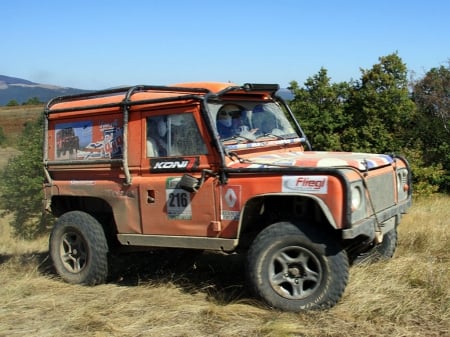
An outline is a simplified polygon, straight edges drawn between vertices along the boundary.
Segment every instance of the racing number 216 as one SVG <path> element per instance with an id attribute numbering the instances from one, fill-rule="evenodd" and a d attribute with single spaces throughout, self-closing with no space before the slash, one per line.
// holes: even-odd
<path id="1" fill-rule="evenodd" d="M 171 192 L 173 193 L 169 193 L 169 206 L 172 207 L 187 207 L 189 202 L 187 193 L 181 192 Z"/>

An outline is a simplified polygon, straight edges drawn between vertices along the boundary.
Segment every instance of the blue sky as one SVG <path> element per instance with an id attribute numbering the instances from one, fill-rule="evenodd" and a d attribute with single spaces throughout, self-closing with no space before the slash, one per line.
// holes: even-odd
<path id="1" fill-rule="evenodd" d="M 446 0 L 412 1 L 400 0 L 351 0 L 347 1 L 303 0 L 233 0 L 225 1 L 203 0 L 145 0 L 122 1 L 107 0 L 51 1 L 14 0 L 0 2 L 0 74 L 27 79 L 36 82 L 87 89 L 102 89 L 121 85 L 150 84 L 162 85 L 190 81 L 230 81 L 240 84 L 246 82 L 277 83 L 286 87 L 293 79 L 301 85 L 307 78 L 317 74 L 321 67 L 327 69 L 333 83 L 361 78 L 361 69 L 369 69 L 379 61 L 379 57 L 397 52 L 410 71 L 421 77 L 431 68 L 448 64 L 450 57 L 450 2 Z"/>

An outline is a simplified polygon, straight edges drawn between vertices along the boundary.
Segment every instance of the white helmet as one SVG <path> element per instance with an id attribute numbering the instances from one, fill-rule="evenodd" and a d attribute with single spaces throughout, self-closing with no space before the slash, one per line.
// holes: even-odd
<path id="1" fill-rule="evenodd" d="M 240 112 L 244 109 L 238 105 L 234 104 L 227 104 L 222 106 L 219 110 L 217 115 L 217 119 L 218 123 L 219 123 L 226 127 L 231 127 L 232 123 L 232 119 L 240 116 Z"/>

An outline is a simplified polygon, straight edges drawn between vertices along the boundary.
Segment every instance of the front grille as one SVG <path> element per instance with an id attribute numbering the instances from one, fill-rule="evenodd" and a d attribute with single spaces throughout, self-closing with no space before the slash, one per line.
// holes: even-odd
<path id="1" fill-rule="evenodd" d="M 372 201 L 376 212 L 383 210 L 395 204 L 395 190 L 396 186 L 393 179 L 392 174 L 385 174 L 380 176 L 370 177 L 367 180 L 367 184 Z"/>

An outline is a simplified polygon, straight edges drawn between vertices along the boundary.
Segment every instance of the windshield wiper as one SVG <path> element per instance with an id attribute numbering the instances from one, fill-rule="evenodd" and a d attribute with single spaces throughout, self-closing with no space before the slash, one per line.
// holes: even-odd
<path id="1" fill-rule="evenodd" d="M 221 141 L 224 142 L 232 140 L 238 140 L 240 138 L 248 141 L 249 142 L 256 140 L 254 139 L 256 138 L 251 138 L 238 134 L 236 134 L 232 136 L 224 139 Z"/>
<path id="2" fill-rule="evenodd" d="M 237 160 L 238 162 L 243 163 L 250 163 L 251 161 L 247 159 L 240 157 L 236 152 L 231 151 L 226 153 L 226 155 L 233 161 Z"/>
<path id="3" fill-rule="evenodd" d="M 265 137 L 273 137 L 277 139 L 287 139 L 287 137 L 279 135 L 272 133 L 265 133 L 265 134 L 258 136 L 257 139 L 259 139 Z"/>

